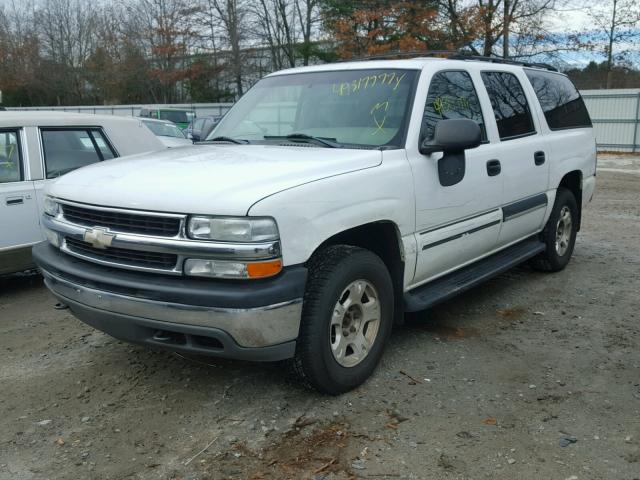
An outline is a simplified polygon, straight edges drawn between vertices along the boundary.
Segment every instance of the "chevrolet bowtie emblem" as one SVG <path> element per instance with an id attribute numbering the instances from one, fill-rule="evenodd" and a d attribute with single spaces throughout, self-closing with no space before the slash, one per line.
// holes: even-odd
<path id="1" fill-rule="evenodd" d="M 110 246 L 112 242 L 116 235 L 108 233 L 107 228 L 93 228 L 85 231 L 83 238 L 85 242 L 90 243 L 94 248 L 101 249 L 105 249 Z"/>

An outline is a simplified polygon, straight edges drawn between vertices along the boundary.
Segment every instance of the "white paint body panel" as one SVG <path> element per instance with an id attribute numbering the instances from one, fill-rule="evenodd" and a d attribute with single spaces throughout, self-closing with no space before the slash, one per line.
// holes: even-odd
<path id="1" fill-rule="evenodd" d="M 55 197 L 106 206 L 180 213 L 219 215 L 245 215 L 252 205 L 267 196 L 317 180 L 377 166 L 381 163 L 382 153 L 377 150 L 344 150 L 309 147 L 280 147 L 276 146 L 219 144 L 215 145 L 195 145 L 91 165 L 66 175 L 51 184 L 48 192 Z M 328 183 L 329 189 L 323 193 L 328 200 L 339 190 L 338 181 Z M 296 194 L 302 202 L 304 193 L 300 189 Z M 323 228 L 321 223 L 315 228 Z"/>

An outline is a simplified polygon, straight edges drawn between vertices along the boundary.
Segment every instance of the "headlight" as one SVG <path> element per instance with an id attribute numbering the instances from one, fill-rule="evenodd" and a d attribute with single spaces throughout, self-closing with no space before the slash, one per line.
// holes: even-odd
<path id="1" fill-rule="evenodd" d="M 278 240 L 278 230 L 275 221 L 271 218 L 231 217 L 193 216 L 189 218 L 188 227 L 188 234 L 191 238 L 203 240 L 215 240 L 223 242 L 260 242 L 274 240 Z"/>
<path id="2" fill-rule="evenodd" d="M 57 216 L 60 210 L 60 204 L 53 199 L 53 198 L 49 196 L 45 196 L 44 203 L 44 212 L 48 215 L 53 217 Z"/>

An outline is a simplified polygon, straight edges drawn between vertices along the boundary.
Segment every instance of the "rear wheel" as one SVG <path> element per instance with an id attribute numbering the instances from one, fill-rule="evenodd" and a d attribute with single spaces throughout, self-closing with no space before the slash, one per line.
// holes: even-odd
<path id="1" fill-rule="evenodd" d="M 532 259 L 532 265 L 539 270 L 553 272 L 564 269 L 569 262 L 574 248 L 577 232 L 578 209 L 574 195 L 570 190 L 560 187 L 557 191 L 554 206 L 544 230 L 541 234 L 541 239 L 546 245 L 546 250 Z"/>
<path id="2" fill-rule="evenodd" d="M 315 254 L 309 263 L 309 276 L 304 301 L 301 325 L 293 365 L 294 371 L 306 385 L 322 392 L 336 395 L 350 390 L 361 384 L 371 375 L 383 353 L 384 345 L 391 331 L 393 312 L 393 286 L 388 270 L 380 258 L 371 252 L 357 247 L 339 245 L 329 247 Z"/>

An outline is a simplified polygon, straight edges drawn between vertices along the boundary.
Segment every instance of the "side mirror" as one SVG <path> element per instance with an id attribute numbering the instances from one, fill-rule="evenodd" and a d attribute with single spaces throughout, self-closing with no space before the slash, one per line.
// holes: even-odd
<path id="1" fill-rule="evenodd" d="M 430 154 L 436 152 L 454 153 L 461 152 L 467 149 L 475 148 L 481 144 L 481 131 L 479 125 L 475 121 L 468 119 L 447 119 L 438 121 L 435 126 L 434 135 L 434 139 L 423 141 L 419 148 L 421 154 Z"/>

